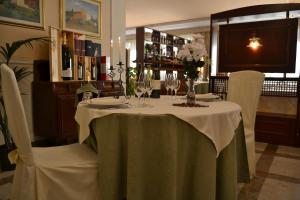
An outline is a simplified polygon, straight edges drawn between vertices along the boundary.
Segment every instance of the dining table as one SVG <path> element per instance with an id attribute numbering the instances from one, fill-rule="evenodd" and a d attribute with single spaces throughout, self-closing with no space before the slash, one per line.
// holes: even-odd
<path id="1" fill-rule="evenodd" d="M 79 143 L 88 142 L 97 153 L 99 169 L 99 185 L 100 199 L 111 200 L 125 199 L 130 200 L 213 200 L 217 199 L 232 200 L 237 199 L 237 182 L 249 182 L 250 178 L 247 157 L 243 123 L 241 115 L 241 107 L 235 103 L 216 99 L 206 99 L 196 98 L 196 106 L 186 106 L 184 97 L 161 96 L 161 98 L 145 100 L 146 104 L 130 99 L 109 97 L 92 99 L 78 104 L 76 112 L 75 119 L 79 125 Z"/>

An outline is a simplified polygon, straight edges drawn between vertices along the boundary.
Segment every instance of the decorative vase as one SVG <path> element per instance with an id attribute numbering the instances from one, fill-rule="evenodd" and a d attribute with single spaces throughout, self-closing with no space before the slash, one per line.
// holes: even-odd
<path id="1" fill-rule="evenodd" d="M 194 79 L 190 79 L 190 77 L 187 81 L 188 90 L 187 93 L 187 104 L 195 104 L 196 100 L 195 95 L 195 88 Z"/>

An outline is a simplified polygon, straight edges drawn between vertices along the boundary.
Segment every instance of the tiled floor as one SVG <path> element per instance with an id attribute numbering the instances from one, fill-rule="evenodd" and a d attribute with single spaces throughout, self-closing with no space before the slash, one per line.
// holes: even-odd
<path id="1" fill-rule="evenodd" d="M 257 174 L 249 184 L 238 184 L 238 199 L 241 200 L 300 200 L 300 148 L 296 148 L 283 146 L 280 146 L 257 142 L 256 145 Z M 12 186 L 13 172 L 0 172 L 0 200 L 8 200 L 11 186 Z"/>
<path id="2" fill-rule="evenodd" d="M 256 142 L 256 156 L 257 164 L 256 175 L 253 179 L 250 184 L 239 184 L 239 200 L 300 200 L 300 148 L 296 148 L 283 146 L 280 146 Z"/>

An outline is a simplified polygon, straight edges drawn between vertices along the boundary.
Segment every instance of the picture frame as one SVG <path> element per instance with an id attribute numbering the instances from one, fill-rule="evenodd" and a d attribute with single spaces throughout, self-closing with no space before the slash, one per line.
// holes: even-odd
<path id="1" fill-rule="evenodd" d="M 3 24 L 15 26 L 19 26 L 29 28 L 40 29 L 44 30 L 44 24 L 45 26 L 44 17 L 44 0 L 40 0 L 22 1 L 6 0 L 8 1 L 1 1 L 0 6 L 0 23 Z"/>
<path id="2" fill-rule="evenodd" d="M 65 31 L 69 31 L 78 33 L 83 34 L 94 37 L 101 38 L 101 25 L 102 27 L 101 18 L 101 1 L 93 0 L 61 0 L 61 28 Z"/>

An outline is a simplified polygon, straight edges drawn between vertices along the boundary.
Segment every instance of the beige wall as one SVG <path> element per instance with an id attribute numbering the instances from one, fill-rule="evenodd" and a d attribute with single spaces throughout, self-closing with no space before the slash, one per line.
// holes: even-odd
<path id="1" fill-rule="evenodd" d="M 59 27 L 60 23 L 59 18 L 60 9 L 59 0 L 44 0 L 44 10 L 45 30 L 40 30 L 27 28 L 8 25 L 0 24 L 0 45 L 2 46 L 13 41 L 35 37 L 48 36 L 48 27 L 50 26 Z M 11 66 L 15 66 L 15 65 L 27 67 L 32 69 L 33 60 L 40 59 L 49 59 L 49 52 L 48 45 L 34 43 L 34 49 L 29 49 L 24 47 L 18 50 L 16 54 L 12 57 Z M 110 29 L 111 31 L 110 22 L 110 0 L 102 0 L 102 38 L 97 39 L 102 45 L 102 55 L 109 55 Z M 26 91 L 26 95 L 22 97 L 31 133 L 33 133 L 32 117 L 31 92 L 31 82 L 33 78 L 32 76 L 22 81 L 20 84 L 22 91 Z M 0 139 L 0 144 L 3 144 L 3 139 L 1 134 Z M 2 57 L 0 57 L 0 61 L 4 61 Z M 33 134 L 31 136 L 33 139 Z M 122 8 L 125 10 L 125 7 Z"/>
<path id="2" fill-rule="evenodd" d="M 0 44 L 1 46 L 8 42 L 12 42 L 12 41 L 34 37 L 48 36 L 48 27 L 50 26 L 59 27 L 60 23 L 59 16 L 60 11 L 59 0 L 44 0 L 45 12 L 44 11 L 45 30 L 39 30 L 7 25 L 0 24 Z M 110 0 L 102 0 L 102 39 L 98 41 L 100 41 L 102 45 L 102 55 L 109 55 L 110 27 Z M 48 50 L 48 45 L 35 44 L 33 50 L 29 50 L 25 48 L 20 49 L 13 58 L 13 60 L 24 61 L 29 61 L 31 62 L 36 59 L 48 59 L 49 55 Z"/>

